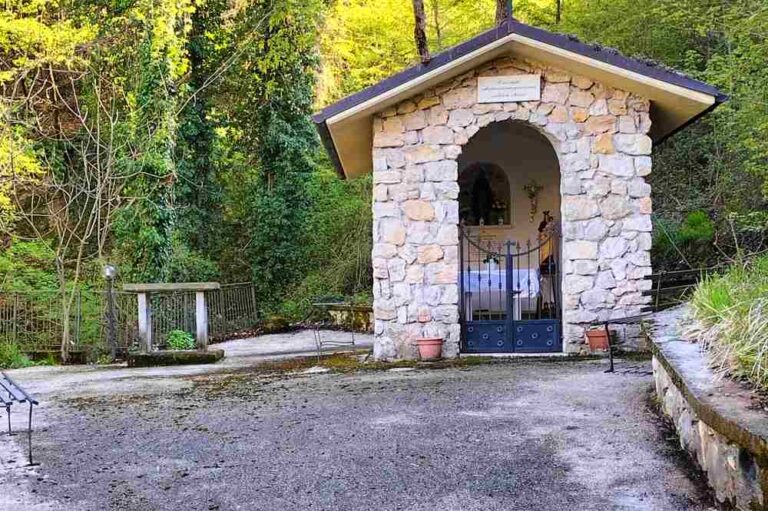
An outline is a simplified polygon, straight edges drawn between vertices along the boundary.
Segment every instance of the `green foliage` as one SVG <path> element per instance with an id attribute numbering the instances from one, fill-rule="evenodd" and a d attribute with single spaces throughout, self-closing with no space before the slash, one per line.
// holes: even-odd
<path id="1" fill-rule="evenodd" d="M 195 339 L 191 334 L 182 330 L 174 330 L 169 333 L 166 342 L 167 348 L 171 350 L 190 350 L 195 348 Z"/>
<path id="2" fill-rule="evenodd" d="M 678 232 L 678 238 L 681 243 L 709 243 L 713 239 L 714 233 L 714 226 L 704 211 L 693 211 L 686 216 Z"/>
<path id="3" fill-rule="evenodd" d="M 565 3 L 563 20 L 557 30 L 575 33 L 583 39 L 615 47 L 626 54 L 650 58 L 716 85 L 729 95 L 731 99 L 712 114 L 662 144 L 654 153 L 654 170 L 649 179 L 654 195 L 654 207 L 657 224 L 686 239 L 677 252 L 662 233 L 656 232 L 654 252 L 654 267 L 662 269 L 708 264 L 738 252 L 757 252 L 765 247 L 766 227 L 755 222 L 754 212 L 766 210 L 768 194 L 755 191 L 768 186 L 768 108 L 764 100 L 768 95 L 768 78 L 764 64 L 768 58 L 768 11 L 760 0 L 740 0 L 732 2 L 713 0 L 582 0 Z M 711 221 L 714 229 L 708 246 L 699 235 L 707 232 L 690 231 L 683 226 L 687 213 L 701 210 Z"/>
<path id="4" fill-rule="evenodd" d="M 418 61 L 418 57 L 413 41 L 414 20 L 411 0 L 338 0 L 328 9 L 321 34 L 322 65 L 318 89 L 318 104 L 324 105 L 371 85 Z M 460 2 L 452 0 L 426 0 L 428 42 L 432 51 L 437 52 L 456 44 L 492 26 L 495 14 L 495 2 L 491 0 Z"/>
<path id="5" fill-rule="evenodd" d="M 692 296 L 691 303 L 695 317 L 700 322 L 701 328 L 700 336 L 716 365 L 735 376 L 744 378 L 762 389 L 768 389 L 768 256 L 755 259 L 748 264 L 736 264 L 725 274 L 705 279 L 701 282 Z"/>
<path id="6" fill-rule="evenodd" d="M 0 342 L 0 368 L 5 369 L 23 368 L 35 365 L 33 361 L 23 353 L 21 349 L 17 344 L 13 343 Z"/>
<path id="7" fill-rule="evenodd" d="M 23 241 L 13 240 L 9 248 L 0 250 L 0 289 L 7 291 L 34 291 L 53 290 L 57 289 L 58 285 L 54 268 L 55 263 L 54 254 L 44 241 L 40 240 L 32 241 Z"/>
<path id="8" fill-rule="evenodd" d="M 308 314 L 312 301 L 352 301 L 358 304 L 367 304 L 371 302 L 372 277 L 371 268 L 372 235 L 371 228 L 371 177 L 341 181 L 327 162 L 322 162 L 320 167 L 313 175 L 307 189 L 313 207 L 307 216 L 308 240 L 306 250 L 305 275 L 287 294 L 288 298 L 280 305 L 280 313 L 294 320 L 300 320 Z"/>
<path id="9" fill-rule="evenodd" d="M 317 63 L 316 38 L 321 5 L 319 1 L 289 1 L 249 4 L 241 15 L 240 27 L 252 29 L 263 23 L 260 43 L 245 46 L 242 62 L 231 70 L 239 79 L 231 81 L 236 125 L 241 135 L 242 151 L 251 156 L 255 170 L 244 184 L 243 230 L 247 237 L 245 249 L 259 301 L 267 311 L 276 307 L 289 287 L 300 279 L 304 271 L 307 234 L 306 216 L 311 207 L 307 186 L 315 167 L 313 160 L 317 145 L 317 137 L 309 117 L 313 100 L 314 70 Z"/>
<path id="10" fill-rule="evenodd" d="M 217 262 L 213 260 L 207 255 L 197 250 L 189 248 L 188 244 L 182 241 L 175 236 L 172 245 L 171 259 L 168 264 L 168 281 L 175 282 L 214 281 L 220 280 L 220 271 Z"/>
<path id="11" fill-rule="evenodd" d="M 3 60 L 0 141 L 0 231 L 10 232 L 0 253 L 0 286 L 18 290 L 77 289 L 102 286 L 98 271 L 105 260 L 119 264 L 124 280 L 165 281 L 195 280 L 256 281 L 261 307 L 296 320 L 318 295 L 336 295 L 363 302 L 371 299 L 371 179 L 340 181 L 320 148 L 309 115 L 314 105 L 323 105 L 360 90 L 418 61 L 413 42 L 413 16 L 411 0 L 244 0 L 139 0 L 132 2 L 62 2 L 58 0 L 9 0 L 0 16 L 0 56 Z M 716 84 L 732 97 L 727 104 L 656 149 L 652 176 L 656 229 L 653 252 L 656 269 L 709 265 L 734 254 L 764 250 L 768 236 L 768 103 L 768 42 L 768 12 L 760 0 L 572 0 L 565 3 L 558 23 L 553 0 L 515 0 L 515 16 L 523 21 L 617 48 L 626 54 L 649 57 Z M 430 51 L 440 51 L 493 26 L 495 1 L 425 0 Z M 81 214 L 94 206 L 96 227 Z M 47 194 L 53 181 L 61 184 L 61 193 Z M 86 187 L 95 174 L 104 186 Z M 77 197 L 68 209 L 58 208 L 69 197 Z M 62 240 L 83 240 L 65 247 Z"/>
<path id="12" fill-rule="evenodd" d="M 17 205 L 13 199 L 10 178 L 31 183 L 39 183 L 44 173 L 44 168 L 40 160 L 40 151 L 35 147 L 32 128 L 27 124 L 18 121 L 25 102 L 30 102 L 31 91 L 27 88 L 31 80 L 27 77 L 42 68 L 52 68 L 75 71 L 83 68 L 84 60 L 78 52 L 79 48 L 91 41 L 95 34 L 93 26 L 86 22 L 81 24 L 57 15 L 60 7 L 58 0 L 10 0 L 5 2 L 0 14 L 0 53 L 3 63 L 0 73 L 0 83 L 3 89 L 3 100 L 0 104 L 0 195 L 0 232 L 8 232 L 17 218 Z"/>

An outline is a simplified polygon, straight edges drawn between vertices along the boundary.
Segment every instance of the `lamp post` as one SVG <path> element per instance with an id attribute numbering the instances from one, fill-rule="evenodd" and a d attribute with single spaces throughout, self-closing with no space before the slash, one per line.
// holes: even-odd
<path id="1" fill-rule="evenodd" d="M 107 318 L 107 344 L 110 349 L 110 355 L 113 362 L 117 357 L 117 323 L 116 308 L 114 288 L 114 282 L 118 274 L 117 267 L 110 264 L 104 265 L 103 273 L 106 283 L 106 297 L 107 307 L 106 312 Z"/>

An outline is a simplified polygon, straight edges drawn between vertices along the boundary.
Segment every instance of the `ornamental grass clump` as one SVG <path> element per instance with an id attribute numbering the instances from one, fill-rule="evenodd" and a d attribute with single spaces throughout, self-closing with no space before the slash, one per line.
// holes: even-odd
<path id="1" fill-rule="evenodd" d="M 722 275 L 708 277 L 701 282 L 693 294 L 691 301 L 694 317 L 698 324 L 696 336 L 708 351 L 715 367 L 735 377 L 744 378 L 757 387 L 768 391 L 768 257 L 761 257 L 747 264 L 738 264 Z"/>

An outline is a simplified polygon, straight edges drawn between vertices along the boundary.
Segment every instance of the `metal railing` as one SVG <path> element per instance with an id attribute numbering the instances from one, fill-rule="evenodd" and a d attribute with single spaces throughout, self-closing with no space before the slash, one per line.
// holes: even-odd
<path id="1" fill-rule="evenodd" d="M 465 320 L 502 320 L 510 313 L 515 320 L 528 319 L 558 319 L 560 310 L 560 274 L 558 262 L 560 258 L 559 231 L 553 229 L 534 242 L 528 240 L 524 242 L 489 240 L 483 240 L 468 233 L 466 229 L 460 229 L 460 308 Z"/>
<path id="2" fill-rule="evenodd" d="M 235 284 L 223 284 L 220 290 L 209 292 L 207 297 L 208 309 L 209 333 L 213 340 L 221 340 L 252 329 L 258 322 L 259 318 L 255 284 L 250 283 L 239 283 Z"/>
<path id="3" fill-rule="evenodd" d="M 67 330 L 71 345 L 70 351 L 97 350 L 109 351 L 107 336 L 108 330 L 108 294 L 103 291 L 80 290 L 70 293 L 51 291 L 0 292 L 0 343 L 15 343 L 25 352 L 58 353 Z M 259 319 L 255 287 L 252 283 L 222 284 L 221 289 L 207 292 L 209 331 L 212 340 L 225 340 L 253 330 Z M 153 336 L 159 346 L 164 346 L 169 333 L 174 330 L 195 331 L 195 296 L 190 291 L 152 294 Z M 116 344 L 120 352 L 138 345 L 137 294 L 115 291 Z"/>
<path id="4" fill-rule="evenodd" d="M 66 330 L 71 341 L 88 344 L 98 340 L 100 333 L 100 317 L 102 310 L 101 297 L 96 293 L 85 291 L 78 291 L 61 293 L 53 291 L 33 291 L 29 292 L 0 292 L 0 342 L 16 343 L 26 351 L 42 352 L 59 350 Z"/>

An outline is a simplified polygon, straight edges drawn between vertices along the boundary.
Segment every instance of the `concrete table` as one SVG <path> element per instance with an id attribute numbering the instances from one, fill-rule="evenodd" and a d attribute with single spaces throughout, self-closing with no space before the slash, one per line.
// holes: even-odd
<path id="1" fill-rule="evenodd" d="M 189 283 L 154 283 L 124 284 L 123 291 L 137 293 L 138 303 L 138 321 L 139 335 L 144 350 L 148 353 L 152 348 L 152 316 L 150 294 L 155 293 L 184 292 L 195 292 L 196 343 L 196 347 L 201 350 L 207 349 L 208 341 L 208 331 L 207 308 L 205 297 L 205 291 L 219 290 L 221 286 L 218 282 L 193 282 Z"/>

